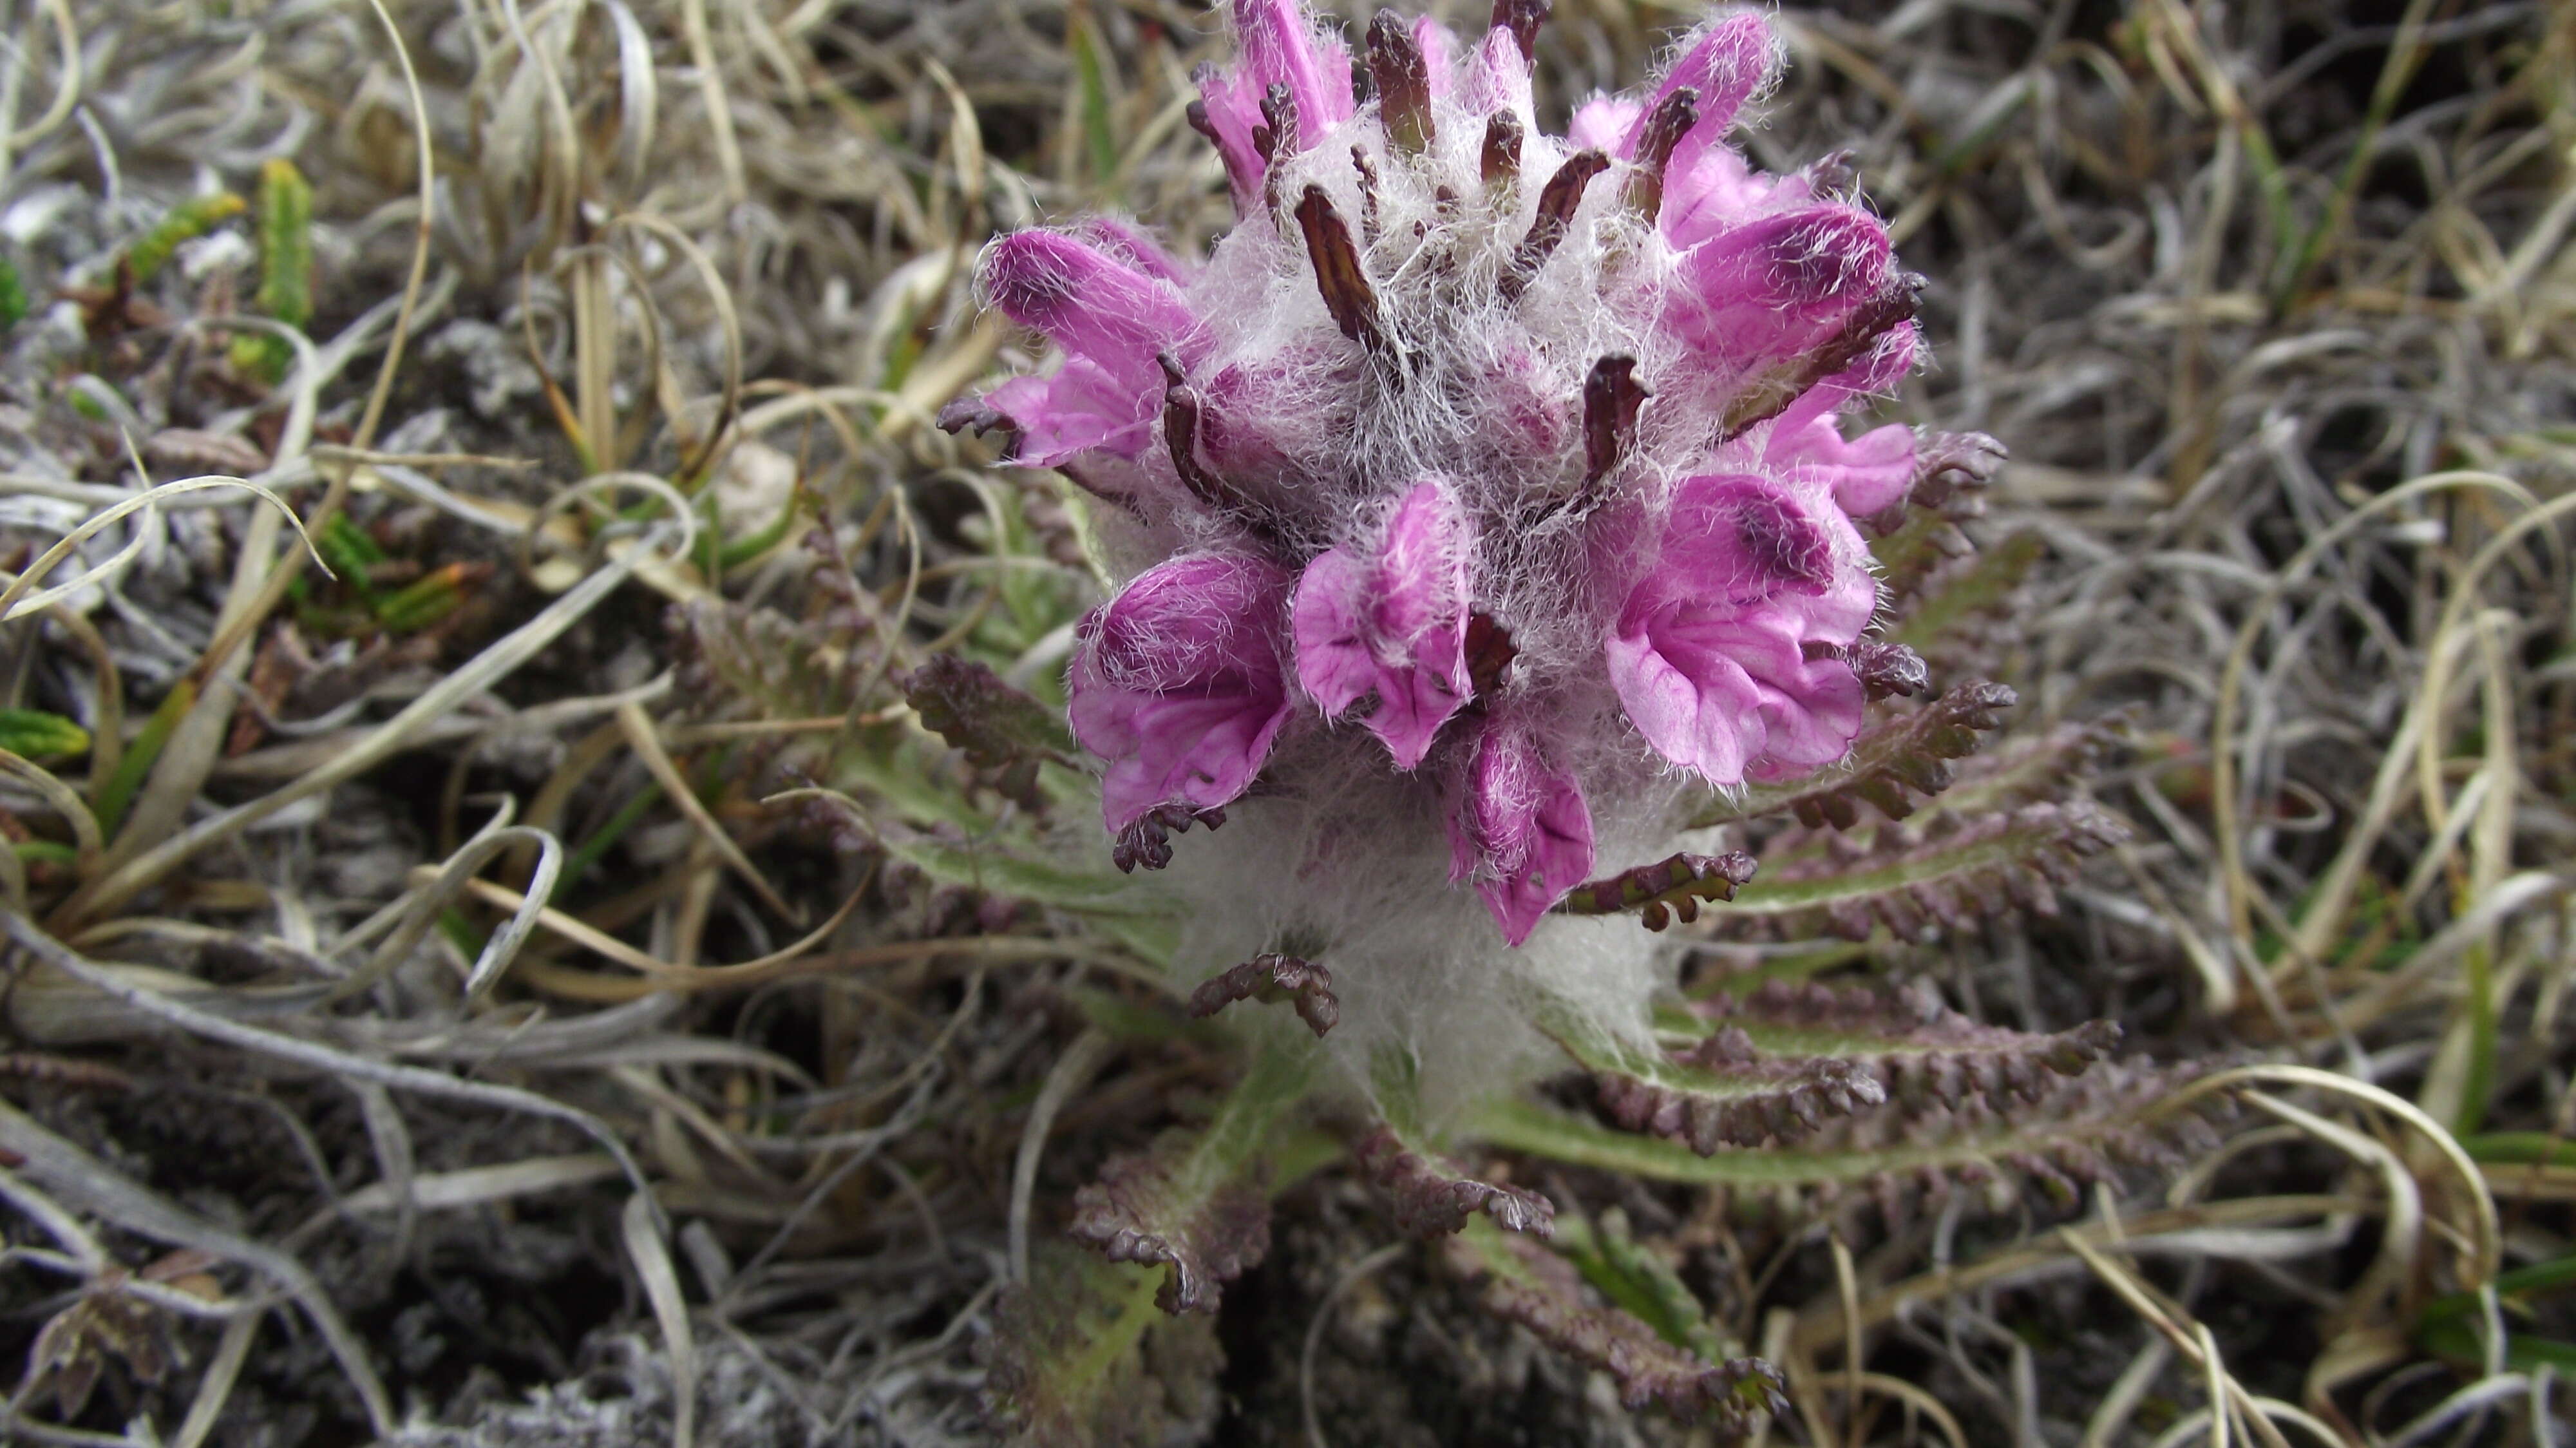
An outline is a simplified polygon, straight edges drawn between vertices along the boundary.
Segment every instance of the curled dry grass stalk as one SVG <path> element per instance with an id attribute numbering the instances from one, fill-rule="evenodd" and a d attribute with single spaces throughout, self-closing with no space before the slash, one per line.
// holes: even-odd
<path id="1" fill-rule="evenodd" d="M 927 429 L 939 405 L 1021 353 L 967 294 L 972 258 L 991 231 L 1115 201 L 1188 243 L 1224 225 L 1221 189 L 1182 116 L 1212 21 L 1178 5 L 286 4 L 256 9 L 43 2 L 0 58 L 0 253 L 32 299 L 0 370 L 0 523 L 18 546 L 0 613 L 0 701 L 77 722 L 86 749 L 0 754 L 0 886 L 10 947 L 0 1118 L 8 1342 L 30 1348 L 6 1430 L 34 1442 L 219 1441 L 981 1441 L 972 1346 L 1081 1174 L 1223 1080 L 1222 1052 L 1174 1023 L 1144 924 L 1104 926 L 1086 887 L 981 852 L 1028 821 L 914 716 L 899 681 L 932 655 L 967 651 L 1045 696 L 1094 582 L 1062 494 Z M 2158 1056 L 2241 1059 L 2183 1094 L 2239 1090 L 2250 1110 L 2159 1195 L 2098 1192 L 2074 1222 L 1746 1217 L 1717 1190 L 1521 1161 L 1569 1205 L 1612 1206 L 1790 1378 L 1773 1443 L 2563 1442 L 2570 1137 L 2570 511 L 2576 52 L 2546 7 L 2135 3 L 1786 12 L 1795 61 L 1764 144 L 1794 158 L 1845 146 L 1932 288 L 1927 315 L 1944 360 L 1900 412 L 2014 445 L 1983 534 L 2044 545 L 2015 623 L 1975 643 L 2043 725 L 2128 711 L 2136 750 L 2099 792 L 2144 829 L 2071 892 L 2059 923 L 1972 940 L 1698 952 L 1700 967 L 1933 973 L 1975 1012 L 2034 1030 L 2113 1015 Z M 1352 1441 L 1374 1421 L 1471 1436 L 1506 1333 L 1352 1227 L 1340 1174 L 1291 1201 L 1272 1290 L 1237 1312 L 1231 1434 Z M 262 250 L 199 198 L 285 156 L 313 180 L 315 313 L 300 329 L 254 315 Z M 1556 101 L 1636 75 L 1674 11 L 1566 3 L 1541 58 Z M 1551 1423 L 1602 1419 L 1562 1370 L 1522 1367 Z M 274 383 L 232 368 L 223 342 L 265 328 L 292 358 Z M 203 1254 L 203 1292 L 127 1270 L 170 1248 Z"/>

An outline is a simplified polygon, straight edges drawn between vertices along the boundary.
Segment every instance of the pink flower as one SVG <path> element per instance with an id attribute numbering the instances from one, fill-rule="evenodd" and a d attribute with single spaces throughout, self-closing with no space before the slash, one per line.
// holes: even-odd
<path id="1" fill-rule="evenodd" d="M 1722 787 L 1830 763 L 1841 758 L 1860 729 L 1865 690 L 1846 662 L 1834 657 L 1807 658 L 1808 642 L 1849 645 L 1866 626 L 1875 604 L 1875 582 L 1851 556 L 1860 540 L 1838 515 L 1820 523 L 1790 494 L 1757 475 L 1701 475 L 1680 484 L 1656 567 L 1636 585 L 1606 646 L 1611 682 L 1630 720 L 1659 754 Z"/>
<path id="2" fill-rule="evenodd" d="M 1231 7 L 1242 61 L 1232 69 L 1200 73 L 1201 100 L 1192 119 L 1212 139 L 1225 163 L 1240 212 L 1256 210 L 1270 155 L 1307 150 L 1354 112 L 1349 49 L 1338 34 L 1320 30 L 1298 0 L 1235 0 Z M 1294 136 L 1264 136 L 1271 128 L 1265 106 L 1275 87 L 1282 88 L 1295 124 Z"/>
<path id="3" fill-rule="evenodd" d="M 1766 214 L 1722 232 L 1678 258 L 1689 292 L 1675 300 L 1671 325 L 1702 353 L 1746 369 L 1811 348 L 1828 339 L 1850 313 L 1885 289 L 1890 273 L 1890 247 L 1882 224 L 1858 208 L 1831 203 Z"/>
<path id="4" fill-rule="evenodd" d="M 995 390 L 986 403 L 1021 433 L 1019 460 L 1033 466 L 1051 466 L 1093 449 L 1132 460 L 1149 445 L 1164 390 L 1157 354 L 1184 346 L 1198 329 L 1197 319 L 1173 282 L 1072 236 L 1032 231 L 1015 233 L 992 246 L 982 266 L 982 285 L 992 303 L 1019 324 L 1044 332 L 1065 352 L 1065 362 L 1053 375 L 1018 379 Z M 1157 248 L 1146 261 L 1161 268 L 1171 263 Z M 1135 234 L 1121 239 L 1121 250 L 1144 238 Z"/>
<path id="5" fill-rule="evenodd" d="M 1084 621 L 1070 678 L 1069 716 L 1077 742 L 1109 763 L 1102 787 L 1104 824 L 1117 835 L 1167 805 L 1195 814 L 1220 808 L 1241 796 L 1259 772 L 1291 710 L 1286 680 L 1276 646 L 1290 576 L 1272 564 L 1240 555 L 1207 553 L 1180 556 L 1147 571 Z"/>
<path id="6" fill-rule="evenodd" d="M 1217 148 L 1241 221 L 1200 266 L 1177 261 L 1134 224 L 1100 216 L 997 243 L 983 271 L 992 303 L 1057 344 L 1049 369 L 943 413 L 947 426 L 1013 424 L 1021 455 L 1114 500 L 1101 536 L 1146 570 L 1085 624 L 1070 678 L 1076 736 L 1104 761 L 1103 812 L 1121 866 L 1167 860 L 1166 832 L 1214 819 L 1261 779 L 1262 811 L 1277 801 L 1307 856 L 1275 862 L 1279 887 L 1333 901 L 1376 898 L 1384 883 L 1334 872 L 1446 861 L 1516 944 L 1594 868 L 1594 836 L 1646 849 L 1674 815 L 1674 767 L 1720 789 L 1831 766 L 1848 754 L 1868 698 L 1908 679 L 1903 650 L 1867 640 L 1878 591 L 1858 528 L 1997 463 L 1992 442 L 1845 427 L 1862 400 L 1894 389 L 1914 362 L 1916 290 L 1838 159 L 1779 176 L 1755 168 L 1728 138 L 1781 59 L 1771 22 L 1751 7 L 1723 8 L 1681 38 L 1647 86 L 1583 103 L 1563 136 L 1543 132 L 1530 87 L 1544 0 L 1498 0 L 1481 35 L 1381 14 L 1362 45 L 1367 98 L 1354 95 L 1354 48 L 1297 0 L 1228 0 L 1240 58 L 1202 73 L 1190 120 Z M 1319 728 L 1272 756 L 1292 717 L 1362 728 Z M 1440 827 L 1423 808 L 1435 786 L 1447 805 Z"/>
<path id="7" fill-rule="evenodd" d="M 1472 882 L 1512 946 L 1528 938 L 1540 918 L 1591 872 L 1594 856 L 1594 832 L 1589 808 L 1577 780 L 1546 757 L 1533 729 L 1517 721 L 1493 720 L 1479 734 L 1465 772 L 1465 786 L 1450 821 L 1453 882 Z"/>
<path id="8" fill-rule="evenodd" d="M 1378 705 L 1364 722 L 1384 742 L 1400 768 L 1410 770 L 1420 763 L 1443 725 L 1464 706 L 1471 691 L 1465 647 L 1472 536 L 1458 504 L 1440 481 L 1427 479 L 1404 495 L 1370 554 L 1331 548 L 1310 562 L 1296 589 L 1292 609 L 1299 681 L 1328 717 L 1339 716 L 1365 695 L 1375 694 Z"/>

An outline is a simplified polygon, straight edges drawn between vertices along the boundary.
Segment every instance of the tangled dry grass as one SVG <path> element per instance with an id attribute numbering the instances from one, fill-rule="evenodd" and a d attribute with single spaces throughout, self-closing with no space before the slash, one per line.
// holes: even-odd
<path id="1" fill-rule="evenodd" d="M 1168 991 L 1105 931 L 1073 931 L 1031 880 L 944 887 L 919 862 L 973 841 L 931 826 L 968 769 L 917 727 L 892 680 L 967 638 L 1043 690 L 1093 583 L 1060 495 L 925 426 L 966 385 L 1024 357 L 968 295 L 970 262 L 992 231 L 1114 201 L 1188 245 L 1227 224 L 1221 184 L 1180 111 L 1215 22 L 1177 0 L 270 4 L 30 0 L 0 58 L 0 248 L 28 298 L 0 366 L 1 703 L 78 722 L 85 740 L 16 721 L 0 762 L 0 913 L 10 938 L 0 1092 L 0 1359 L 18 1367 L 0 1435 L 28 1443 L 793 1444 L 987 1442 L 975 1402 L 995 1298 L 1087 1173 L 1221 1083 L 1223 1056 L 1153 1022 Z M 1771 955 L 1769 965 L 1929 973 L 1973 1012 L 2033 1030 L 2109 1015 L 2156 1057 L 2223 1059 L 2250 1109 L 2186 1172 L 2050 1213 L 1749 1222 L 1708 1190 L 1520 1162 L 1522 1180 L 1625 1221 L 1791 1377 L 1779 1444 L 2565 1443 L 2569 1272 L 2576 695 L 2566 521 L 2576 487 L 2576 28 L 2548 4 L 1914 0 L 1781 15 L 1797 59 L 1757 145 L 1770 165 L 1846 147 L 1929 290 L 1934 369 L 1899 413 L 2014 446 L 1984 532 L 2045 545 L 2018 621 L 1975 641 L 2044 720 L 2126 719 L 2132 753 L 2102 794 L 2141 828 L 2048 920 L 1951 941 Z M 1223 1392 L 1175 1420 L 1238 1443 L 1690 1442 L 1491 1321 L 1330 1166 L 1288 1193 L 1273 1261 L 1228 1299 Z M 1563 0 L 1541 58 L 1554 103 L 1636 74 L 1677 9 Z M 277 157 L 311 183 L 309 317 L 262 285 L 293 224 Z"/>

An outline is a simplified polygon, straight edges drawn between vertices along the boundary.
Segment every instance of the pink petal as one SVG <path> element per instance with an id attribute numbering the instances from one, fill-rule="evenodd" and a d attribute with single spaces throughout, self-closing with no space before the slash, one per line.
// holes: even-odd
<path id="1" fill-rule="evenodd" d="M 1682 45 L 1650 96 L 1644 99 L 1639 114 L 1648 114 L 1679 88 L 1688 87 L 1697 92 L 1697 119 L 1689 135 L 1705 143 L 1724 136 L 1743 104 L 1769 81 L 1779 62 L 1779 44 L 1766 17 L 1755 11 L 1739 10 L 1719 15 L 1695 29 Z M 1634 157 L 1643 127 L 1632 126 L 1615 152 L 1622 160 Z"/>
<path id="2" fill-rule="evenodd" d="M 1820 767 L 1843 757 L 1861 727 L 1865 691 L 1847 664 L 1836 658 L 1805 659 L 1795 620 L 1784 615 L 1729 617 L 1722 611 L 1679 606 L 1629 620 L 1610 642 L 1608 653 L 1613 684 L 1629 717 L 1659 754 L 1725 788 L 1749 777 L 1768 777 Z"/>
<path id="3" fill-rule="evenodd" d="M 1509 30 L 1499 26 L 1488 30 L 1470 53 L 1462 69 L 1462 99 L 1466 109 L 1480 116 L 1509 111 L 1526 122 L 1533 112 L 1532 69 Z"/>
<path id="4" fill-rule="evenodd" d="M 1069 683 L 1069 716 L 1077 741 L 1109 763 L 1103 782 L 1103 821 L 1114 835 L 1159 806 L 1174 804 L 1197 810 L 1220 807 L 1241 795 L 1258 773 L 1291 709 L 1275 641 L 1289 581 L 1286 572 L 1262 560 L 1226 554 L 1196 554 L 1174 559 L 1148 571 L 1084 621 Z"/>
<path id="5" fill-rule="evenodd" d="M 1487 724 L 1468 767 L 1465 791 L 1450 819 L 1454 880 L 1471 880 L 1512 946 L 1523 942 L 1544 914 L 1588 876 L 1594 860 L 1594 834 L 1587 804 L 1574 777 L 1554 766 L 1527 727 L 1499 720 Z"/>
<path id="6" fill-rule="evenodd" d="M 1087 451 L 1102 450 L 1133 459 L 1152 442 L 1153 394 L 1142 394 L 1087 359 L 1069 358 L 1054 374 L 1016 378 L 995 389 L 984 400 L 1020 433 L 1014 460 L 1031 467 L 1053 467 Z"/>
<path id="7" fill-rule="evenodd" d="M 1573 150 L 1597 150 L 1613 153 L 1631 137 L 1640 123 L 1643 111 L 1641 103 L 1633 96 L 1621 95 L 1594 95 L 1575 107 L 1569 122 L 1566 139 Z"/>
<path id="8" fill-rule="evenodd" d="M 1813 482 L 1830 491 L 1838 507 L 1851 516 L 1868 516 L 1895 504 L 1907 494 L 1916 466 L 1916 438 L 1912 428 L 1899 424 L 1885 425 L 1846 442 L 1832 416 L 1817 415 L 1792 428 L 1785 417 L 1772 431 L 1765 446 L 1765 463 L 1798 479 Z"/>
<path id="9" fill-rule="evenodd" d="M 1784 594 L 1822 595 L 1835 580 L 1837 565 L 1831 538 L 1794 498 L 1763 478 L 1751 475 L 1703 474 L 1686 479 L 1675 489 L 1661 555 L 1640 591 L 1657 602 L 1688 601 L 1744 606 L 1767 602 Z"/>
<path id="10" fill-rule="evenodd" d="M 1765 215 L 1725 232 L 1681 255 L 1679 272 L 1687 293 L 1679 299 L 1672 318 L 1677 329 L 1700 349 L 1736 365 L 1748 367 L 1805 350 L 1830 334 L 1851 310 L 1883 289 L 1890 271 L 1890 248 L 1883 225 L 1862 210 L 1844 205 L 1818 205 Z"/>
<path id="11" fill-rule="evenodd" d="M 1337 31 L 1318 27 L 1302 0 L 1234 0 L 1233 7 L 1243 71 L 1265 91 L 1271 84 L 1287 84 L 1296 104 L 1299 122 L 1298 148 L 1316 146 L 1327 131 L 1352 115 L 1355 106 L 1349 50 Z"/>
<path id="12" fill-rule="evenodd" d="M 1074 224 L 1075 235 L 1137 271 L 1176 287 L 1187 286 L 1187 270 L 1148 229 L 1124 217 L 1095 213 Z"/>
<path id="13" fill-rule="evenodd" d="M 1424 14 L 1414 22 L 1412 33 L 1415 44 L 1424 57 L 1431 96 L 1436 100 L 1445 99 L 1454 92 L 1458 62 L 1458 50 L 1456 36 L 1434 16 Z"/>
<path id="14" fill-rule="evenodd" d="M 1426 480 L 1408 490 L 1365 563 L 1343 548 L 1329 550 L 1311 562 L 1296 591 L 1292 612 L 1300 682 L 1329 716 L 1344 712 L 1364 694 L 1375 693 L 1379 705 L 1364 722 L 1387 746 L 1400 769 L 1418 766 L 1443 725 L 1463 707 L 1471 690 L 1465 654 L 1470 544 L 1463 514 L 1443 484 Z"/>

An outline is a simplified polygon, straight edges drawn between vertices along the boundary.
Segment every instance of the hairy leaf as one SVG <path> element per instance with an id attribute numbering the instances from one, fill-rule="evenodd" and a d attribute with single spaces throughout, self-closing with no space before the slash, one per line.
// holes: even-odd
<path id="1" fill-rule="evenodd" d="M 1339 1002 L 1332 990 L 1332 978 L 1328 968 L 1289 955 L 1267 953 L 1229 969 L 1199 986 L 1190 997 L 1189 1014 L 1193 1019 L 1211 1016 L 1233 1002 L 1249 999 L 1266 1004 L 1290 1001 L 1295 1011 L 1320 1040 L 1339 1021 Z"/>
<path id="2" fill-rule="evenodd" d="M 1684 853 L 1574 888 L 1554 909 L 1572 915 L 1601 915 L 1637 911 L 1648 930 L 1661 931 L 1675 914 L 1684 924 L 1696 921 L 1701 901 L 1730 901 L 1755 874 L 1756 862 L 1740 850 L 1717 856 Z"/>
<path id="3" fill-rule="evenodd" d="M 2055 886 L 2073 878 L 2076 861 L 2128 838 L 2126 822 L 2080 798 L 2061 804 L 2038 803 L 1971 816 L 1949 811 L 1931 815 L 1924 830 L 1893 823 L 1881 826 L 1866 845 L 1826 831 L 1822 848 L 1773 865 L 1717 918 L 1722 934 L 1792 937 L 1822 929 L 1864 940 L 1880 922 L 1902 938 L 1918 939 L 1937 928 L 1966 929 L 1988 916 L 2016 907 L 2046 916 L 2056 910 Z"/>
<path id="4" fill-rule="evenodd" d="M 1914 1106 L 1928 1101 L 1955 1108 L 1973 1096 L 2037 1099 L 2047 1091 L 2050 1076 L 2076 1076 L 2117 1048 L 2122 1032 L 2114 1022 L 2096 1020 L 2059 1033 L 2032 1033 L 1981 1023 L 1946 1006 L 1927 982 L 1903 990 L 1774 981 L 1741 996 L 1716 995 L 1692 1004 L 1693 1013 L 1717 1024 L 1719 1032 L 1734 1031 L 1766 1056 L 1839 1060 L 1868 1073 L 1897 1101 Z"/>
<path id="5" fill-rule="evenodd" d="M 1097 1259 L 1050 1242 L 1033 1251 L 1030 1282 L 1006 1289 L 994 1305 L 992 1334 L 979 1352 L 985 1364 L 984 1407 L 989 1426 L 1007 1443 L 1035 1448 L 1134 1448 L 1205 1434 L 1222 1404 L 1215 1381 L 1224 1364 L 1212 1321 L 1202 1316 L 1175 1318 L 1156 1310 L 1157 1273 Z"/>
<path id="6" fill-rule="evenodd" d="M 1628 1133 L 1552 1108 L 1517 1101 L 1493 1104 L 1473 1123 L 1475 1132 L 1496 1146 L 1577 1165 L 1646 1178 L 1727 1187 L 1746 1205 L 1768 1204 L 1797 1214 L 1855 1197 L 1874 1200 L 1893 1223 L 1918 1199 L 1943 1200 L 1960 1185 L 1985 1188 L 1988 1208 L 2002 1211 L 2024 1182 L 2039 1186 L 2062 1205 L 2073 1205 L 2078 1182 L 2106 1180 L 2122 1164 L 2168 1169 L 2216 1144 L 2215 1131 L 2192 1109 L 2164 1109 L 2176 1088 L 2214 1066 L 2160 1067 L 2136 1060 L 2098 1065 L 2078 1077 L 2047 1076 L 2036 1099 L 1996 1104 L 1974 1097 L 1956 1107 L 1903 1103 L 1829 1124 L 1794 1145 L 1702 1156 L 1677 1143 Z"/>
<path id="7" fill-rule="evenodd" d="M 925 726 L 962 751 L 968 763 L 989 774 L 998 793 L 1033 811 L 1042 811 L 1047 803 L 1038 788 L 1039 765 L 1046 762 L 1070 766 L 1070 741 L 1054 709 L 1006 682 L 988 665 L 940 653 L 900 680 L 907 700 Z"/>
<path id="8" fill-rule="evenodd" d="M 1647 1324 L 1623 1309 L 1586 1302 L 1581 1275 L 1573 1265 L 1535 1241 L 1475 1224 L 1446 1245 L 1444 1260 L 1468 1282 L 1483 1281 L 1483 1306 L 1500 1317 L 1524 1326 L 1554 1349 L 1611 1374 L 1619 1383 L 1624 1404 L 1632 1409 L 1656 1402 L 1683 1419 L 1709 1421 L 1722 1435 L 1741 1436 L 1757 1414 L 1787 1411 L 1783 1380 L 1769 1364 L 1748 1357 L 1712 1364 L 1670 1343 Z"/>
<path id="9" fill-rule="evenodd" d="M 1470 1178 L 1461 1166 L 1442 1155 L 1409 1145 L 1393 1126 L 1381 1123 L 1355 1148 L 1354 1160 L 1364 1175 L 1393 1198 L 1395 1223 L 1401 1232 L 1426 1237 L 1457 1233 L 1480 1211 L 1505 1230 L 1549 1237 L 1554 1233 L 1555 1204 L 1534 1192 Z"/>
<path id="10" fill-rule="evenodd" d="M 1827 1119 L 1878 1106 L 1886 1100 L 1884 1086 L 1864 1068 L 1844 1060 L 1764 1055 L 1743 1030 L 1724 1027 L 1687 1051 L 1658 1055 L 1607 1047 L 1597 1042 L 1559 1039 L 1581 1064 L 1592 1070 L 1604 1109 L 1623 1127 L 1682 1142 L 1701 1155 L 1803 1136 Z"/>
<path id="11" fill-rule="evenodd" d="M 1976 752 L 1983 734 L 1998 728 L 2017 699 L 2015 691 L 1997 683 L 1974 681 L 1960 684 L 1924 706 L 1887 717 L 1861 735 L 1846 762 L 1788 783 L 1750 786 L 1737 800 L 1722 799 L 1691 823 L 1699 827 L 1790 812 L 1811 829 L 1828 824 L 1847 829 L 1860 819 L 1859 807 L 1867 803 L 1889 819 L 1904 819 L 1916 811 L 1916 798 L 1940 793 L 1953 783 L 1951 762 Z"/>
<path id="12" fill-rule="evenodd" d="M 1078 1191 L 1070 1232 L 1114 1261 L 1162 1264 L 1169 1270 L 1155 1300 L 1167 1312 L 1214 1311 L 1224 1283 L 1260 1261 L 1270 1245 L 1265 1166 L 1261 1159 L 1272 1127 L 1296 1103 L 1311 1075 L 1314 1059 L 1311 1049 L 1271 1041 L 1258 1052 L 1249 1070 L 1205 1129 L 1167 1133 L 1150 1152 L 1112 1159 L 1097 1182 Z"/>

